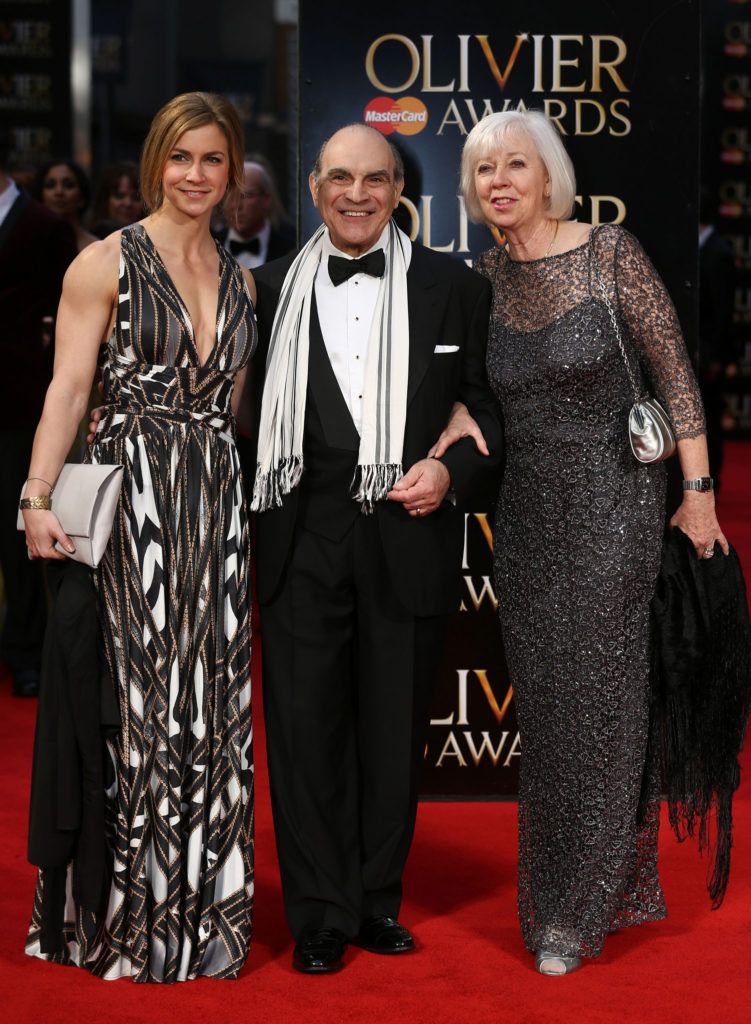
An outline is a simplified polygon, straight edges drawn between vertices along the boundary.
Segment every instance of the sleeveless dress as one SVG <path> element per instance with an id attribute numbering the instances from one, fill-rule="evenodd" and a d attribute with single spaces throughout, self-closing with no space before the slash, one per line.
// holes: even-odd
<path id="1" fill-rule="evenodd" d="M 622 228 L 595 228 L 586 243 L 562 255 L 515 263 L 502 248 L 481 255 L 476 268 L 490 279 L 494 292 L 487 357 L 489 380 L 502 406 L 507 449 L 494 532 L 494 569 L 501 623 L 521 735 L 518 898 L 521 927 L 526 948 L 573 956 L 597 956 L 608 931 L 663 917 L 666 911 L 657 872 L 659 789 L 656 766 L 647 760 L 649 677 L 649 605 L 659 567 L 664 526 L 665 466 L 639 464 L 630 451 L 626 426 L 633 395 L 602 292 L 604 287 L 618 312 L 627 353 L 639 383 L 643 366 L 652 391 L 664 401 L 679 439 L 704 433 L 702 404 L 671 301 L 639 243 Z M 643 784 L 646 800 L 638 813 Z"/>
<path id="2" fill-rule="evenodd" d="M 235 373 L 247 364 L 256 343 L 255 317 L 240 267 L 219 245 L 220 274 L 215 347 L 201 366 L 189 316 L 154 245 L 140 224 L 122 231 L 117 320 L 107 345 L 103 377 L 106 408 L 90 455 L 92 462 L 124 465 L 124 484 L 110 543 L 95 576 L 105 651 L 120 705 L 121 731 L 107 746 L 106 829 L 112 875 L 107 904 L 98 915 L 75 905 L 69 869 L 61 953 L 42 953 L 42 916 L 46 870 L 40 870 L 26 952 L 59 962 L 81 966 L 106 979 L 129 976 L 138 981 L 174 982 L 200 976 L 235 977 L 246 959 L 250 940 L 253 887 L 253 776 L 250 689 L 250 561 L 248 523 L 230 405 Z"/>

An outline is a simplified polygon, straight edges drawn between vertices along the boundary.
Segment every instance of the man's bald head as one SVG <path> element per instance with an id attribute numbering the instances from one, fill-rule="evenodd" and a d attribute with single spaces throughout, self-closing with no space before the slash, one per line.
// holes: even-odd
<path id="1" fill-rule="evenodd" d="M 360 132 L 370 133 L 385 144 L 389 151 L 393 162 L 393 179 L 395 183 L 403 182 L 404 176 L 404 166 L 402 157 L 397 147 L 387 140 L 383 134 L 371 126 L 358 122 L 353 122 L 338 129 L 323 142 L 319 150 L 312 168 L 311 173 L 316 181 L 320 181 L 321 171 L 325 150 L 329 143 L 333 141 L 342 133 Z"/>

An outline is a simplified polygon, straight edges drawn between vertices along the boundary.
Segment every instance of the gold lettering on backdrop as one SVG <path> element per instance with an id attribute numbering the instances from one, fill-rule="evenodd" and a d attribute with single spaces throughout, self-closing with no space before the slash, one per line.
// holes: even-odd
<path id="1" fill-rule="evenodd" d="M 631 120 L 619 111 L 621 106 L 628 110 L 630 106 L 629 101 L 622 98 L 612 101 L 610 111 L 613 117 L 624 125 L 624 130 L 616 132 L 614 128 L 609 128 L 609 134 L 617 137 L 621 137 L 629 134 L 631 130 Z"/>
<path id="2" fill-rule="evenodd" d="M 456 712 L 452 711 L 445 719 L 431 719 L 430 726 L 469 725 L 468 708 L 469 689 L 468 687 L 469 669 L 457 669 L 457 679 L 458 687 Z M 513 688 L 509 686 L 505 695 L 503 704 L 499 706 L 487 675 L 487 669 L 472 669 L 472 673 L 479 683 L 488 704 L 498 724 L 502 724 L 513 697 Z"/>
<path id="3" fill-rule="evenodd" d="M 598 135 L 606 123 L 606 110 L 604 106 L 596 100 L 586 99 L 577 99 L 575 102 L 575 135 L 579 136 Z M 584 129 L 582 115 L 585 105 L 594 109 L 597 113 L 597 122 L 595 126 L 589 129 Z"/>
<path id="4" fill-rule="evenodd" d="M 486 35 L 478 35 L 475 37 L 480 44 L 482 50 L 492 74 L 499 86 L 501 90 L 505 89 L 506 83 L 512 71 L 522 45 L 528 41 L 529 37 L 527 33 L 517 34 L 515 43 L 503 73 L 501 73 L 494 55 L 489 43 L 489 37 Z"/>
<path id="5" fill-rule="evenodd" d="M 450 92 L 454 90 L 455 82 L 453 78 L 449 83 L 441 86 L 432 84 L 432 45 L 433 35 L 424 35 L 421 37 L 423 45 L 423 54 L 422 71 L 423 69 L 422 88 L 422 92 Z M 461 46 L 460 48 L 460 68 L 461 66 Z"/>
<path id="6" fill-rule="evenodd" d="M 474 519 L 479 523 L 482 534 L 491 552 L 493 544 L 492 534 L 492 530 L 488 521 L 488 517 L 487 513 L 465 513 L 464 520 L 464 539 L 462 565 L 462 570 L 469 570 L 468 555 L 468 526 L 470 519 Z"/>
<path id="7" fill-rule="evenodd" d="M 413 40 L 403 34 L 389 33 L 376 38 L 367 50 L 365 68 L 369 80 L 374 87 L 386 93 L 397 93 L 411 88 L 422 71 L 421 91 L 428 93 L 470 93 L 469 76 L 471 55 L 470 42 L 475 39 L 493 79 L 502 93 L 507 87 L 522 47 L 531 38 L 527 33 L 517 33 L 503 72 L 500 68 L 489 35 L 456 35 L 458 59 L 449 81 L 434 83 L 433 46 L 435 35 L 420 36 L 422 53 Z M 621 93 L 628 93 L 629 89 L 618 69 L 629 55 L 625 41 L 618 36 L 608 35 L 539 34 L 531 36 L 533 46 L 531 91 L 537 94 L 545 92 L 547 78 L 551 92 L 585 92 L 602 93 L 608 85 Z M 401 83 L 385 83 L 375 69 L 379 50 L 384 43 L 398 44 L 405 49 L 409 59 L 410 71 Z"/>
<path id="8" fill-rule="evenodd" d="M 375 40 L 368 49 L 366 56 L 366 75 L 375 88 L 388 93 L 395 93 L 409 89 L 416 80 L 420 69 L 420 57 L 417 47 L 408 37 L 400 34 L 387 34 Z M 387 85 L 380 80 L 375 71 L 375 58 L 378 48 L 384 43 L 389 41 L 398 42 L 406 48 L 411 60 L 411 70 L 404 82 L 397 85 Z"/>
<path id="9" fill-rule="evenodd" d="M 437 251 L 469 253 L 469 222 L 462 196 L 456 196 L 458 216 L 458 244 L 455 249 L 455 239 L 445 245 L 439 246 L 432 243 L 432 204 L 433 196 L 420 196 L 420 208 L 406 196 L 402 195 L 399 202 L 408 211 L 410 222 L 409 236 L 411 240 L 415 240 L 422 230 L 422 240 L 423 244 Z"/>
<path id="10" fill-rule="evenodd" d="M 561 123 L 567 112 L 567 104 L 560 100 L 547 98 L 543 102 L 544 113 L 556 126 L 563 136 L 567 135 L 566 129 Z M 557 114 L 553 113 L 557 108 Z"/>
<path id="11" fill-rule="evenodd" d="M 621 138 L 631 132 L 631 122 L 627 114 L 631 102 L 622 96 L 614 100 L 607 106 L 598 100 L 577 97 L 572 102 L 553 97 L 545 97 L 542 102 L 544 112 L 564 136 L 571 134 L 588 136 L 602 133 L 606 127 L 609 135 Z M 523 100 L 513 100 L 507 97 L 499 104 L 488 98 L 478 100 L 466 98 L 461 101 L 450 99 L 436 133 L 437 137 L 442 136 L 445 130 L 455 128 L 462 137 L 481 119 L 496 111 L 519 110 L 523 111 L 529 109 Z M 599 117 L 593 129 L 592 113 Z M 460 110 L 460 101 L 466 108 L 466 115 Z M 608 114 L 614 123 L 608 123 Z M 479 103 L 483 107 L 478 111 Z"/>
<path id="12" fill-rule="evenodd" d="M 498 745 L 494 750 L 488 731 L 483 730 L 481 733 L 481 741 L 479 749 L 475 746 L 473 735 L 471 731 L 465 731 L 463 735 L 466 742 L 470 757 L 475 766 L 478 767 L 485 752 L 495 768 L 497 766 L 507 739 L 509 735 L 508 731 L 502 731 Z"/>
<path id="13" fill-rule="evenodd" d="M 460 135 L 464 135 L 468 134 L 468 130 L 463 121 L 456 102 L 453 98 L 449 103 L 443 118 L 436 133 L 437 136 L 441 136 L 445 127 L 454 125 L 459 128 Z"/>
<path id="14" fill-rule="evenodd" d="M 630 91 L 615 68 L 624 61 L 627 55 L 627 48 L 624 40 L 619 37 L 610 35 L 592 35 L 592 92 L 602 92 L 601 75 L 603 70 L 607 72 L 618 90 L 622 92 Z M 615 59 L 607 61 L 602 58 L 602 43 L 614 43 L 617 49 L 617 55 Z"/>
<path id="15" fill-rule="evenodd" d="M 488 731 L 481 731 L 479 745 L 475 739 L 475 734 L 468 730 L 459 734 L 463 739 L 466 745 L 469 758 L 475 767 L 479 767 L 483 757 L 487 755 L 493 766 L 497 768 L 510 734 L 507 730 L 501 733 L 495 749 Z M 447 735 L 443 745 L 435 763 L 435 768 L 443 768 L 446 758 L 454 758 L 458 767 L 468 767 L 468 761 L 462 749 L 459 738 L 455 732 L 451 731 Z M 503 769 L 509 767 L 512 759 L 521 755 L 521 743 L 518 731 L 514 736 L 502 765 Z M 426 746 L 426 756 L 429 751 Z"/>
<path id="16" fill-rule="evenodd" d="M 443 252 L 454 252 L 454 239 L 449 243 L 442 245 L 435 244 L 432 240 L 431 211 L 431 207 L 433 196 L 429 195 L 425 195 L 421 197 L 422 201 L 422 222 L 423 226 L 422 235 L 422 240 L 424 245 L 436 251 Z"/>
<path id="17" fill-rule="evenodd" d="M 562 54 L 562 43 L 567 42 L 576 42 L 581 46 L 584 40 L 582 35 L 552 35 L 552 61 L 553 73 L 552 92 L 584 92 L 587 83 L 583 81 L 576 85 L 564 85 L 562 79 L 562 68 L 567 67 L 579 68 L 579 57 L 564 60 Z"/>
<path id="18" fill-rule="evenodd" d="M 467 767 L 467 762 L 459 747 L 455 736 L 453 732 L 449 732 L 440 754 L 436 762 L 436 767 L 443 767 L 444 760 L 448 757 L 456 757 L 459 767 Z"/>
<path id="19" fill-rule="evenodd" d="M 626 205 L 620 197 L 605 195 L 591 195 L 589 198 L 591 206 L 591 215 L 588 219 L 593 225 L 597 225 L 606 223 L 619 224 L 625 220 L 627 210 Z M 615 207 L 615 216 L 604 216 L 601 211 L 604 204 L 609 204 Z M 574 201 L 579 205 L 583 205 L 581 197 L 577 196 Z"/>
<path id="20" fill-rule="evenodd" d="M 482 581 L 482 586 L 478 595 L 474 582 L 473 577 L 465 575 L 464 580 L 474 609 L 477 613 L 486 597 L 495 612 L 498 607 L 498 602 L 489 576 L 485 575 L 480 577 Z M 460 611 L 466 611 L 467 607 L 462 600 L 460 607 Z"/>
<path id="21" fill-rule="evenodd" d="M 517 732 L 505 761 L 504 762 L 503 767 L 509 767 L 512 758 L 521 756 L 521 747 L 520 734 Z"/>

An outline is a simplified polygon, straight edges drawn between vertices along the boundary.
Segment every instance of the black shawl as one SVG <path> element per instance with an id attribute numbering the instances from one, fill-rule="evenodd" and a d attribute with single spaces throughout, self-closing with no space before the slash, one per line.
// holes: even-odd
<path id="1" fill-rule="evenodd" d="M 698 834 L 700 851 L 709 852 L 708 889 L 714 910 L 722 903 L 729 879 L 732 838 L 732 797 L 740 782 L 739 754 L 742 749 L 751 700 L 751 626 L 741 565 L 733 547 L 725 557 L 717 544 L 713 558 L 699 559 L 689 538 L 675 527 L 665 537 L 662 565 L 652 603 L 653 653 L 652 736 L 661 756 L 664 791 L 668 802 L 670 823 L 679 840 Z"/>

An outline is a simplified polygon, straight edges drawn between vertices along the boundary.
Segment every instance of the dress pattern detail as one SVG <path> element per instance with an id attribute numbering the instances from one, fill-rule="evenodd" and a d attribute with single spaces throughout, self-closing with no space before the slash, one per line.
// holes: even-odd
<path id="1" fill-rule="evenodd" d="M 40 870 L 27 948 L 29 954 L 83 966 L 106 979 L 129 975 L 135 980 L 170 982 L 202 976 L 235 977 L 246 959 L 250 940 L 253 887 L 253 774 L 250 690 L 249 531 L 230 403 L 235 373 L 248 362 L 256 342 L 255 318 L 240 267 L 219 246 L 220 273 L 215 345 L 205 363 L 200 362 L 190 318 L 157 251 L 141 225 L 122 231 L 118 311 L 103 370 L 106 409 L 91 451 L 91 461 L 125 466 L 123 490 L 108 551 L 96 574 L 105 649 L 120 703 L 121 733 L 108 747 L 107 829 L 112 872 L 108 904 L 100 915 L 77 908 L 69 878 L 62 953 L 42 953 L 40 924 L 46 871 Z"/>
<path id="2" fill-rule="evenodd" d="M 603 286 L 618 312 L 633 368 L 644 374 L 669 411 L 678 439 L 704 432 L 703 408 L 673 306 L 649 260 L 633 236 L 619 227 L 595 228 L 586 243 L 566 253 L 528 262 L 514 262 L 502 248 L 483 253 L 476 266 L 494 285 L 487 363 L 490 382 L 502 405 L 507 457 L 494 530 L 494 569 L 504 641 L 521 735 L 518 902 L 522 932 L 527 948 L 574 956 L 597 956 L 609 930 L 663 917 L 666 911 L 657 873 L 659 786 L 654 765 L 647 763 L 649 682 L 649 604 L 659 567 L 664 521 L 664 465 L 640 465 L 630 453 L 626 420 L 634 397 L 602 295 Z M 646 786 L 646 812 L 636 820 L 642 786 Z"/>

